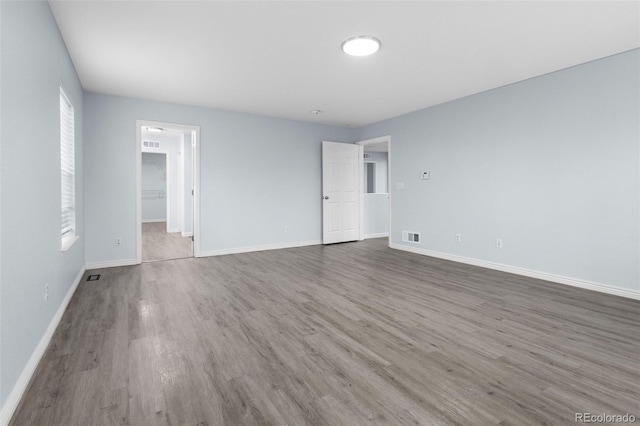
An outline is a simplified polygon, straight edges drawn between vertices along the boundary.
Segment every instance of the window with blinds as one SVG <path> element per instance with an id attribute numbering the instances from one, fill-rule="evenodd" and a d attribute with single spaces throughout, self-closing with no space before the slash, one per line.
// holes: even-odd
<path id="1" fill-rule="evenodd" d="M 75 168 L 75 147 L 74 124 L 74 110 L 73 106 L 64 92 L 61 87 L 60 92 L 60 141 L 61 163 L 61 232 L 62 242 L 61 247 L 62 251 L 67 250 L 77 239 L 76 235 Z"/>

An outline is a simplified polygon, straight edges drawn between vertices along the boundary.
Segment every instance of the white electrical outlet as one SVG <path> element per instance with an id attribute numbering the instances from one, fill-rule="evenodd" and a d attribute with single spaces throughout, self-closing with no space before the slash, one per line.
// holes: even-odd
<path id="1" fill-rule="evenodd" d="M 461 242 L 461 234 L 455 234 L 455 241 L 457 242 Z"/>
<path id="2" fill-rule="evenodd" d="M 45 303 L 47 303 L 49 299 L 49 284 L 45 284 L 44 291 L 44 299 Z"/>
<path id="3" fill-rule="evenodd" d="M 503 247 L 503 240 L 501 238 L 497 238 L 496 241 L 496 248 L 498 248 L 502 249 Z"/>
<path id="4" fill-rule="evenodd" d="M 119 238 L 115 238 L 115 246 L 121 246 L 122 243 L 121 238 L 117 237 Z"/>
<path id="5" fill-rule="evenodd" d="M 288 233 L 289 231 L 289 227 L 287 224 L 284 228 L 285 233 Z"/>

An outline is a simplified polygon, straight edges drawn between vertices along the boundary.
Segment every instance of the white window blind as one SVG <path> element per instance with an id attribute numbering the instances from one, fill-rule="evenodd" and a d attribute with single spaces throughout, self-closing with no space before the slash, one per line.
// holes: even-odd
<path id="1" fill-rule="evenodd" d="M 61 87 L 60 92 L 60 138 L 61 160 L 61 224 L 62 250 L 69 248 L 76 238 L 75 189 L 75 147 L 74 124 L 74 110 L 73 106 L 64 92 Z"/>

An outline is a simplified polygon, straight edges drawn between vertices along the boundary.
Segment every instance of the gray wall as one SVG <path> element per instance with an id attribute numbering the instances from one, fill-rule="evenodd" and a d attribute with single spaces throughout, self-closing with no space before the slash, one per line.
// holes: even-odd
<path id="1" fill-rule="evenodd" d="M 4 2 L 0 3 L 1 15 L 1 138 L 1 176 L 2 210 L 0 216 L 2 265 L 0 284 L 2 296 L 0 314 L 1 331 L 0 405 L 4 406 L 9 395 L 84 263 L 85 235 L 83 201 L 83 141 L 82 132 L 83 114 L 82 89 L 47 2 Z M 64 255 L 60 251 L 60 212 L 61 186 L 60 166 L 59 89 L 61 83 L 75 108 L 77 231 L 80 238 Z M 49 283 L 49 302 L 44 301 L 44 284 Z"/>
<path id="2" fill-rule="evenodd" d="M 321 240 L 321 140 L 353 142 L 354 129 L 299 122 L 217 110 L 85 93 L 85 155 L 86 215 L 87 237 L 86 255 L 88 263 L 136 259 L 135 168 L 135 125 L 137 119 L 201 126 L 201 250 L 205 252 L 234 248 Z M 122 246 L 114 247 L 114 237 L 122 237 Z M 284 226 L 289 226 L 289 232 L 285 233 Z"/>
<path id="3" fill-rule="evenodd" d="M 358 131 L 358 140 L 391 134 L 391 243 L 401 244 L 401 230 L 422 232 L 420 248 L 545 272 L 631 290 L 640 290 L 639 197 L 639 109 L 639 49 L 370 125 Z M 431 170 L 431 181 L 420 181 L 419 177 L 422 170 Z M 497 236 L 504 239 L 504 249 L 495 248 Z M 462 233 L 462 243 L 455 243 L 455 233 Z M 404 183 L 404 189 L 396 189 L 399 182 Z"/>
<path id="4" fill-rule="evenodd" d="M 167 221 L 167 177 L 166 173 L 167 167 L 166 154 L 142 152 L 141 176 L 142 200 L 141 199 L 142 219 L 143 222 Z"/>
<path id="5" fill-rule="evenodd" d="M 375 193 L 373 194 L 364 194 L 364 230 L 365 238 L 378 234 L 384 234 L 389 232 L 389 201 L 388 194 Z"/>

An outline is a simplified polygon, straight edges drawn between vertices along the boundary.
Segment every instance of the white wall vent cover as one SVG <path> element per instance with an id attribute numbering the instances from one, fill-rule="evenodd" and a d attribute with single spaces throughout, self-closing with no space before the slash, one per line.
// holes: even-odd
<path id="1" fill-rule="evenodd" d="M 366 153 L 365 151 L 364 155 L 364 159 L 371 159 L 372 157 L 371 153 Z"/>
<path id="2" fill-rule="evenodd" d="M 407 231 L 402 231 L 402 241 L 405 242 L 420 243 L 420 234 L 415 232 Z"/>
<path id="3" fill-rule="evenodd" d="M 152 148 L 159 149 L 160 147 L 160 143 L 156 141 L 143 141 L 143 147 L 146 148 Z"/>

